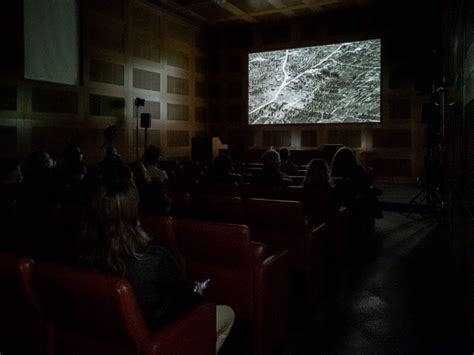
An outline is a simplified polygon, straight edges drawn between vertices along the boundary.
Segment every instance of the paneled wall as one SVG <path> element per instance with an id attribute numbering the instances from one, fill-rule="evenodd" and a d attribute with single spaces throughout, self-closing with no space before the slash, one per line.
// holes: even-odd
<path id="1" fill-rule="evenodd" d="M 250 147 L 263 148 L 273 146 L 279 147 L 284 146 L 294 149 L 314 149 L 328 143 L 342 143 L 355 149 L 362 163 L 374 169 L 379 178 L 402 181 L 413 180 L 423 173 L 424 139 L 424 128 L 421 122 L 421 106 L 427 95 L 416 90 L 417 72 L 419 65 L 419 53 L 429 49 L 431 44 L 424 32 L 424 26 L 419 21 L 420 29 L 405 18 L 403 22 L 390 20 L 390 16 L 398 16 L 385 9 L 378 12 L 358 12 L 331 14 L 324 14 L 306 19 L 246 27 L 236 26 L 220 31 L 217 41 L 219 47 L 212 62 L 212 70 L 217 79 L 211 86 L 212 101 L 210 114 L 213 134 L 221 136 L 226 143 L 239 143 L 243 141 Z M 247 122 L 247 88 L 248 82 L 247 54 L 251 52 L 360 40 L 371 38 L 382 38 L 382 124 L 369 124 L 249 126 Z"/>
<path id="2" fill-rule="evenodd" d="M 102 159 L 103 129 L 110 125 L 117 125 L 118 131 L 116 142 L 119 153 L 127 159 L 135 159 L 136 127 L 134 100 L 137 96 L 146 100 L 145 106 L 139 111 L 152 113 L 152 123 L 148 133 L 148 143 L 161 146 L 164 156 L 170 158 L 189 158 L 191 138 L 196 135 L 204 135 L 208 133 L 207 55 L 206 31 L 187 21 L 165 12 L 141 0 L 83 0 L 82 5 L 82 85 L 76 87 L 24 80 L 22 64 L 22 8 L 18 3 L 2 13 L 2 47 L 8 54 L 0 63 L 0 142 L 2 155 L 24 157 L 36 148 L 45 148 L 60 157 L 66 143 L 76 143 L 81 146 L 90 162 Z M 139 136 L 140 155 L 143 150 L 144 132 L 140 129 Z"/>

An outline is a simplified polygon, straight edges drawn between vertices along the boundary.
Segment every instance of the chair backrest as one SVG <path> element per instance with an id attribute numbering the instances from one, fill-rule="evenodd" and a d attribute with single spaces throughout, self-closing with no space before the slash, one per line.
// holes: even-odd
<path id="1" fill-rule="evenodd" d="M 209 286 L 205 293 L 209 300 L 215 303 L 226 304 L 232 307 L 241 318 L 252 319 L 253 315 L 253 287 L 254 273 L 256 266 L 256 247 L 252 244 L 248 227 L 243 225 L 216 223 L 202 221 L 184 220 L 177 222 L 177 239 L 179 247 L 187 261 L 188 278 L 198 280 L 211 279 Z"/>
<path id="2" fill-rule="evenodd" d="M 246 223 L 246 214 L 244 205 L 240 197 L 220 195 L 192 195 L 192 216 L 194 218 L 219 222 L 242 224 Z"/>
<path id="3" fill-rule="evenodd" d="M 304 212 L 302 203 L 295 201 L 272 200 L 251 198 L 247 202 L 249 225 L 252 230 L 252 235 L 253 239 L 264 243 L 270 248 L 272 252 L 277 252 L 285 249 L 289 250 L 291 259 L 292 249 L 300 247 L 306 233 Z"/>
<path id="4" fill-rule="evenodd" d="M 33 277 L 34 285 L 45 312 L 46 318 L 52 323 L 55 353 L 76 354 L 138 354 L 145 340 L 149 335 L 149 331 L 142 316 L 131 286 L 125 279 L 112 275 L 78 269 L 51 263 L 38 264 Z"/>
<path id="5" fill-rule="evenodd" d="M 140 219 L 145 231 L 153 238 L 151 242 L 152 245 L 159 245 L 169 250 L 175 258 L 178 264 L 184 273 L 186 266 L 186 262 L 178 247 L 176 240 L 175 225 L 174 220 L 168 216 L 145 216 Z"/>
<path id="6" fill-rule="evenodd" d="M 31 274 L 34 267 L 34 263 L 31 259 L 7 253 L 0 253 L 0 283 L 2 287 L 0 294 L 0 352 L 5 349 L 1 348 L 7 344 L 15 345 L 15 350 L 21 352 L 19 346 L 24 346 L 29 352 L 33 349 L 41 349 L 46 345 L 44 341 L 44 326 L 42 312 L 32 286 Z"/>
<path id="7" fill-rule="evenodd" d="M 304 194 L 304 190 L 302 186 L 288 186 L 283 190 L 282 195 L 282 199 L 286 200 L 297 201 L 303 202 L 305 197 Z"/>
<path id="8" fill-rule="evenodd" d="M 183 218 L 188 216 L 190 212 L 191 204 L 191 198 L 189 193 L 183 192 L 178 192 L 174 191 L 168 193 L 170 200 L 171 207 L 170 210 L 170 214 L 174 217 L 179 218 Z"/>

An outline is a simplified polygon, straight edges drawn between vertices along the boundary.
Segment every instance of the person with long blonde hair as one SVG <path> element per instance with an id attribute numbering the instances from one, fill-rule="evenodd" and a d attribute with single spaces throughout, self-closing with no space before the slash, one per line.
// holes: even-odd
<path id="1" fill-rule="evenodd" d="M 82 230 L 79 245 L 79 263 L 86 267 L 101 271 L 118 273 L 130 282 L 134 290 L 146 321 L 152 329 L 160 328 L 180 315 L 189 311 L 200 301 L 204 289 L 203 283 L 187 281 L 173 257 L 167 250 L 158 246 L 149 245 L 150 238 L 142 228 L 139 221 L 138 206 L 139 198 L 138 192 L 132 180 L 122 180 L 118 179 L 101 185 L 90 203 L 86 220 Z M 216 330 L 217 334 L 216 349 L 219 350 L 230 331 L 234 320 L 234 312 L 229 306 L 216 306 Z"/>

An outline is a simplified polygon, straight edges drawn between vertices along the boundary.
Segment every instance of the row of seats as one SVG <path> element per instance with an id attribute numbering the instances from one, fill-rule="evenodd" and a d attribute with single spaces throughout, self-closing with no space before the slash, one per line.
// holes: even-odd
<path id="1" fill-rule="evenodd" d="M 168 325 L 159 331 L 153 332 L 147 327 L 130 284 L 124 279 L 113 275 L 82 270 L 51 263 L 41 263 L 37 265 L 30 259 L 12 254 L 0 253 L 0 281 L 3 286 L 0 296 L 0 354 L 98 354 L 197 354 L 208 355 L 215 354 L 215 306 L 209 303 L 203 303 L 190 313 Z"/>
<path id="2" fill-rule="evenodd" d="M 142 218 L 142 223 L 146 231 L 154 237 L 153 242 L 167 248 L 172 252 L 189 279 L 198 280 L 211 279 L 209 286 L 205 293 L 206 300 L 218 304 L 227 304 L 234 309 L 237 319 L 253 322 L 254 354 L 273 354 L 286 343 L 288 328 L 288 254 L 287 250 L 272 251 L 262 243 L 254 242 L 250 229 L 244 225 L 219 223 L 191 220 L 183 220 L 173 221 L 172 217 L 160 216 Z"/>
<path id="3" fill-rule="evenodd" d="M 325 247 L 328 237 L 335 238 L 344 238 L 341 234 L 336 235 L 326 223 L 316 226 L 311 226 L 308 222 L 301 202 L 251 198 L 245 201 L 235 196 L 209 195 L 192 195 L 174 192 L 171 196 L 172 201 L 171 215 L 177 218 L 190 218 L 218 222 L 242 224 L 248 225 L 252 232 L 252 240 L 264 243 L 273 253 L 288 249 L 290 268 L 293 274 L 301 275 L 303 279 L 304 301 L 308 304 L 314 304 L 324 291 L 324 274 L 323 269 L 325 253 Z"/>

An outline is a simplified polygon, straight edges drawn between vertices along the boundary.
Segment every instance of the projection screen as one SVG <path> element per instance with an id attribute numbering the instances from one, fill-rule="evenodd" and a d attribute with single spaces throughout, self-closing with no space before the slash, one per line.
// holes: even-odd
<path id="1" fill-rule="evenodd" d="M 80 47 L 79 30 L 79 9 L 77 0 L 24 0 L 24 76 L 28 79 L 75 85 L 79 84 Z"/>
<path id="2" fill-rule="evenodd" d="M 376 123 L 380 122 L 381 70 L 381 39 L 372 39 L 363 41 L 254 53 L 249 53 L 248 64 L 248 124 L 290 124 Z"/>

